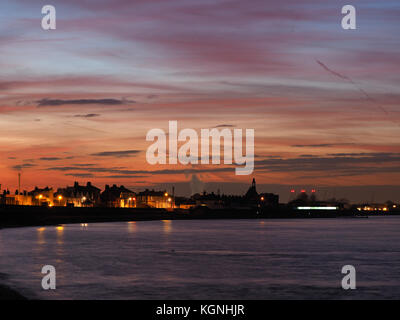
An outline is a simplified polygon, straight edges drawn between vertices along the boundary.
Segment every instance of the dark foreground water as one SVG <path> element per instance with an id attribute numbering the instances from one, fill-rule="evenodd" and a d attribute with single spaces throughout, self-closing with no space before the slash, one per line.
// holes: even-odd
<path id="1" fill-rule="evenodd" d="M 400 217 L 377 217 L 366 219 L 262 220 L 214 220 L 125 222 L 121 223 L 101 223 L 85 225 L 65 225 L 61 227 L 25 228 L 0 230 L 0 282 L 10 285 L 30 298 L 51 299 L 363 299 L 400 299 Z M 41 269 L 43 265 L 54 265 L 57 272 L 57 290 L 47 292 L 41 288 Z M 357 270 L 357 289 L 345 291 L 341 288 L 342 266 L 352 264 Z"/>

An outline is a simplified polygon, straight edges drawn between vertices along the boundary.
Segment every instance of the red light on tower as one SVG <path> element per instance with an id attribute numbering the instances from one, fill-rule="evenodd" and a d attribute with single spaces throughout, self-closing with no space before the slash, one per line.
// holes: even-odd
<path id="1" fill-rule="evenodd" d="M 317 191 L 314 189 L 312 189 L 311 192 L 314 193 Z"/>
<path id="2" fill-rule="evenodd" d="M 307 190 L 303 189 L 302 188 L 301 193 L 305 193 L 306 191 Z"/>
<path id="3" fill-rule="evenodd" d="M 290 192 L 292 193 L 295 193 L 295 190 L 293 189 L 292 188 Z"/>

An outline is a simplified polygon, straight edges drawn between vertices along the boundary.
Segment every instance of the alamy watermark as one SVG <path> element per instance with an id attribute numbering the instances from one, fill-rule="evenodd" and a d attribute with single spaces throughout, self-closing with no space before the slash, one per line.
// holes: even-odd
<path id="1" fill-rule="evenodd" d="M 55 30 L 56 28 L 56 10 L 54 6 L 50 5 L 46 5 L 42 7 L 42 14 L 46 14 L 45 15 L 42 19 L 41 24 L 43 30 Z"/>
<path id="2" fill-rule="evenodd" d="M 243 129 L 232 129 L 224 128 L 220 130 L 217 128 L 200 130 L 200 139 L 196 130 L 188 128 L 182 130 L 178 132 L 178 125 L 177 121 L 169 121 L 169 129 L 168 133 L 161 129 L 151 129 L 146 136 L 147 141 L 158 140 L 148 147 L 146 154 L 146 159 L 149 164 L 175 164 L 179 163 L 184 165 L 191 164 L 210 164 L 210 138 L 211 140 L 211 164 L 221 164 L 221 139 L 223 139 L 223 150 L 224 164 L 229 164 L 244 165 L 235 169 L 236 175 L 250 175 L 254 169 L 254 137 L 255 133 L 254 129 L 245 129 L 245 155 L 243 156 Z M 186 142 L 178 148 L 178 142 Z M 167 134 L 168 136 L 168 150 L 167 147 Z M 200 158 L 199 155 L 199 146 L 200 148 Z"/>
<path id="3" fill-rule="evenodd" d="M 345 5 L 344 7 L 343 5 L 341 12 L 346 15 L 342 18 L 341 25 L 344 30 L 355 30 L 356 28 L 356 10 L 354 6 L 352 5 Z"/>
<path id="4" fill-rule="evenodd" d="M 352 5 L 344 5 L 341 9 L 341 13 L 346 16 L 342 16 L 341 25 L 344 30 L 356 30 L 356 8 Z M 56 8 L 52 5 L 46 5 L 42 7 L 41 13 L 45 15 L 42 19 L 41 24 L 43 30 L 56 30 Z"/>
<path id="5" fill-rule="evenodd" d="M 343 265 L 341 272 L 342 274 L 346 274 L 342 279 L 342 280 L 341 284 L 343 289 L 346 290 L 352 289 L 352 290 L 356 289 L 356 270 L 354 266 L 350 265 L 345 265 L 344 267 Z"/>
<path id="6" fill-rule="evenodd" d="M 45 275 L 42 279 L 41 285 L 44 290 L 55 290 L 56 288 L 56 270 L 54 266 L 50 265 L 44 265 L 41 271 L 42 274 L 46 274 Z"/>

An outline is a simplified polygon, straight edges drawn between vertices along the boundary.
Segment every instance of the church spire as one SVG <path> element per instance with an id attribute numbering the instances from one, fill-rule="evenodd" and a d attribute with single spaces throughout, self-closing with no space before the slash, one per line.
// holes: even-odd
<path id="1" fill-rule="evenodd" d="M 253 178 L 251 187 L 248 190 L 245 196 L 246 199 L 250 199 L 254 200 L 258 198 L 258 194 L 256 190 L 256 185 L 255 178 Z"/>

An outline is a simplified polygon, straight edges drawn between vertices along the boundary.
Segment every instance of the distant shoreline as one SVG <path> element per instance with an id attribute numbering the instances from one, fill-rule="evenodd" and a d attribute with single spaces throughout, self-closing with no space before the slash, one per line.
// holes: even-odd
<path id="1" fill-rule="evenodd" d="M 361 213 L 356 210 L 347 210 L 329 211 L 325 210 L 301 211 L 285 207 L 264 209 L 250 208 L 236 209 L 238 208 L 210 209 L 206 207 L 199 207 L 193 210 L 176 209 L 171 211 L 165 209 L 149 208 L 120 208 L 98 207 L 51 207 L 29 206 L 0 206 L 0 229 L 7 228 L 45 226 L 52 225 L 80 223 L 120 222 L 129 221 L 179 220 L 244 219 L 307 219 L 311 218 L 368 217 L 367 214 Z"/>
<path id="2" fill-rule="evenodd" d="M 51 207 L 29 206 L 0 206 L 0 228 L 28 227 L 52 225 L 79 223 L 114 222 L 135 221 L 172 220 L 192 220 L 215 219 L 294 219 L 350 217 L 368 216 L 353 210 L 343 210 L 326 212 L 326 210 L 315 211 L 301 211 L 288 208 L 270 208 L 265 210 L 254 208 L 247 208 L 239 209 L 235 208 L 215 209 L 210 209 L 206 207 L 199 207 L 193 210 L 187 210 L 177 209 L 170 211 L 165 209 L 149 208 L 119 208 L 97 207 Z"/>

